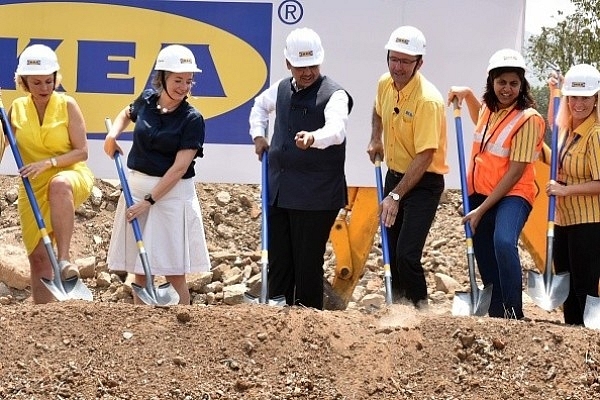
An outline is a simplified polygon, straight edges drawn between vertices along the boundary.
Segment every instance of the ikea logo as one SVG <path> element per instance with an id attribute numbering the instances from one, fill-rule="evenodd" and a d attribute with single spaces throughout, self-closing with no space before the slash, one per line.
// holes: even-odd
<path id="1" fill-rule="evenodd" d="M 0 33 L 0 85 L 6 106 L 15 98 L 26 94 L 15 87 L 14 77 L 19 55 L 27 46 L 38 43 L 47 45 L 56 52 L 63 78 L 60 89 L 75 97 L 83 111 L 90 138 L 104 139 L 104 117 L 114 117 L 146 88 L 150 87 L 157 55 L 162 48 L 171 44 L 180 44 L 189 48 L 194 54 L 200 72 L 194 75 L 195 82 L 189 100 L 205 117 L 207 128 L 206 142 L 239 144 L 251 142 L 248 133 L 248 116 L 255 96 L 268 86 L 271 46 L 272 4 L 210 1 L 177 1 L 117 0 L 104 3 L 79 1 L 37 2 L 7 1 L 0 0 L 0 12 L 2 16 L 2 29 Z"/>

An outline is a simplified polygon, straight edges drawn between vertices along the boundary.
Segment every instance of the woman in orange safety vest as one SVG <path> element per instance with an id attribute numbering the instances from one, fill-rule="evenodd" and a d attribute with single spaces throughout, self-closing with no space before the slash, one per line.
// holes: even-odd
<path id="1" fill-rule="evenodd" d="M 534 101 L 530 93 L 530 86 L 525 77 L 526 64 L 520 53 L 512 49 L 502 49 L 493 54 L 489 60 L 487 81 L 482 105 L 469 87 L 451 87 L 448 96 L 449 103 L 455 98 L 466 103 L 471 117 L 476 126 L 467 177 L 470 211 L 462 220 L 469 223 L 473 233 L 473 246 L 481 278 L 485 286 L 493 285 L 491 302 L 488 313 L 490 317 L 520 319 L 524 317 L 522 306 L 522 271 L 518 251 L 518 239 L 531 210 L 536 192 L 534 163 L 542 149 L 545 126 L 544 120 L 534 108 Z"/>

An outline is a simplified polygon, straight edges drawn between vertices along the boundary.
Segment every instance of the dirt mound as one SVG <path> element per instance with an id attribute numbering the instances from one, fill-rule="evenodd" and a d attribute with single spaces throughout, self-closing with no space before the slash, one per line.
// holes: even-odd
<path id="1" fill-rule="evenodd" d="M 381 250 L 374 245 L 364 276 L 347 311 L 317 311 L 310 309 L 241 304 L 226 305 L 225 288 L 253 279 L 260 253 L 260 194 L 255 185 L 198 185 L 213 264 L 213 274 L 193 288 L 194 305 L 165 308 L 132 305 L 126 287 L 114 276 L 107 275 L 105 259 L 118 189 L 108 182 L 98 181 L 95 195 L 78 212 L 72 251 L 74 259 L 91 260 L 91 275 L 84 280 L 95 292 L 95 302 L 68 302 L 37 306 L 30 303 L 28 290 L 0 290 L 0 366 L 0 399 L 181 399 L 189 400 L 240 399 L 504 399 L 581 399 L 600 398 L 600 380 L 598 376 L 600 333 L 589 329 L 564 326 L 559 312 L 544 312 L 525 299 L 527 321 L 510 321 L 485 318 L 459 318 L 451 316 L 452 295 L 441 290 L 437 276 L 445 274 L 467 288 L 466 260 L 462 227 L 456 211 L 461 198 L 458 192 L 447 192 L 431 231 L 423 258 L 430 290 L 429 307 L 418 311 L 408 306 L 378 307 L 364 300 L 367 294 L 381 294 Z M 0 239 L 4 245 L 21 246 L 15 202 L 16 177 L 0 177 Z M 327 274 L 330 278 L 336 259 L 329 248 L 326 263 Z M 523 253 L 525 268 L 533 267 L 530 258 Z"/>

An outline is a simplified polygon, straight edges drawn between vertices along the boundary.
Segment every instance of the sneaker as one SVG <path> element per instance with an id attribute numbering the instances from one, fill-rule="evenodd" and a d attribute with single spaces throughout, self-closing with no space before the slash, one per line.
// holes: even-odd
<path id="1" fill-rule="evenodd" d="M 80 277 L 79 270 L 77 266 L 73 264 L 66 260 L 63 260 L 59 262 L 59 266 L 61 271 L 61 276 L 62 280 L 67 280 L 75 277 L 78 278 Z"/>

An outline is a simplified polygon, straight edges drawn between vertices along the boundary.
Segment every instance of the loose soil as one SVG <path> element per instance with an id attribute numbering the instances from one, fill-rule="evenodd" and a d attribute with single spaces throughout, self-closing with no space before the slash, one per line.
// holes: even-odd
<path id="1" fill-rule="evenodd" d="M 287 399 L 343 400 L 394 399 L 600 399 L 600 333 L 589 329 L 564 325 L 560 311 L 544 312 L 525 298 L 526 321 L 451 316 L 452 295 L 438 290 L 435 274 L 442 272 L 468 288 L 463 232 L 459 217 L 460 193 L 449 191 L 440 206 L 423 258 L 430 290 L 429 307 L 418 310 L 406 305 L 379 307 L 366 305 L 363 296 L 356 296 L 348 309 L 341 311 L 319 311 L 297 307 L 275 307 L 253 304 L 226 305 L 220 296 L 194 292 L 194 305 L 165 308 L 132 305 L 130 296 L 105 296 L 96 276 L 83 280 L 95 293 L 94 302 L 74 301 L 33 306 L 28 291 L 11 288 L 0 304 L 0 399 L 175 399 L 185 400 L 248 399 L 266 400 Z M 225 263 L 233 265 L 248 258 L 254 268 L 260 249 L 260 192 L 256 185 L 197 185 L 202 202 L 207 238 L 215 266 Z M 95 182 L 103 197 L 78 209 L 72 249 L 73 259 L 94 257 L 97 275 L 106 270 L 105 260 L 118 189 L 103 181 Z M 14 193 L 18 178 L 0 176 L 0 242 L 21 247 Z M 361 291 L 381 293 L 381 253 L 376 240 L 360 287 Z M 331 278 L 335 257 L 329 249 L 325 265 L 327 278 Z M 524 269 L 533 268 L 531 260 L 521 248 Z"/>

